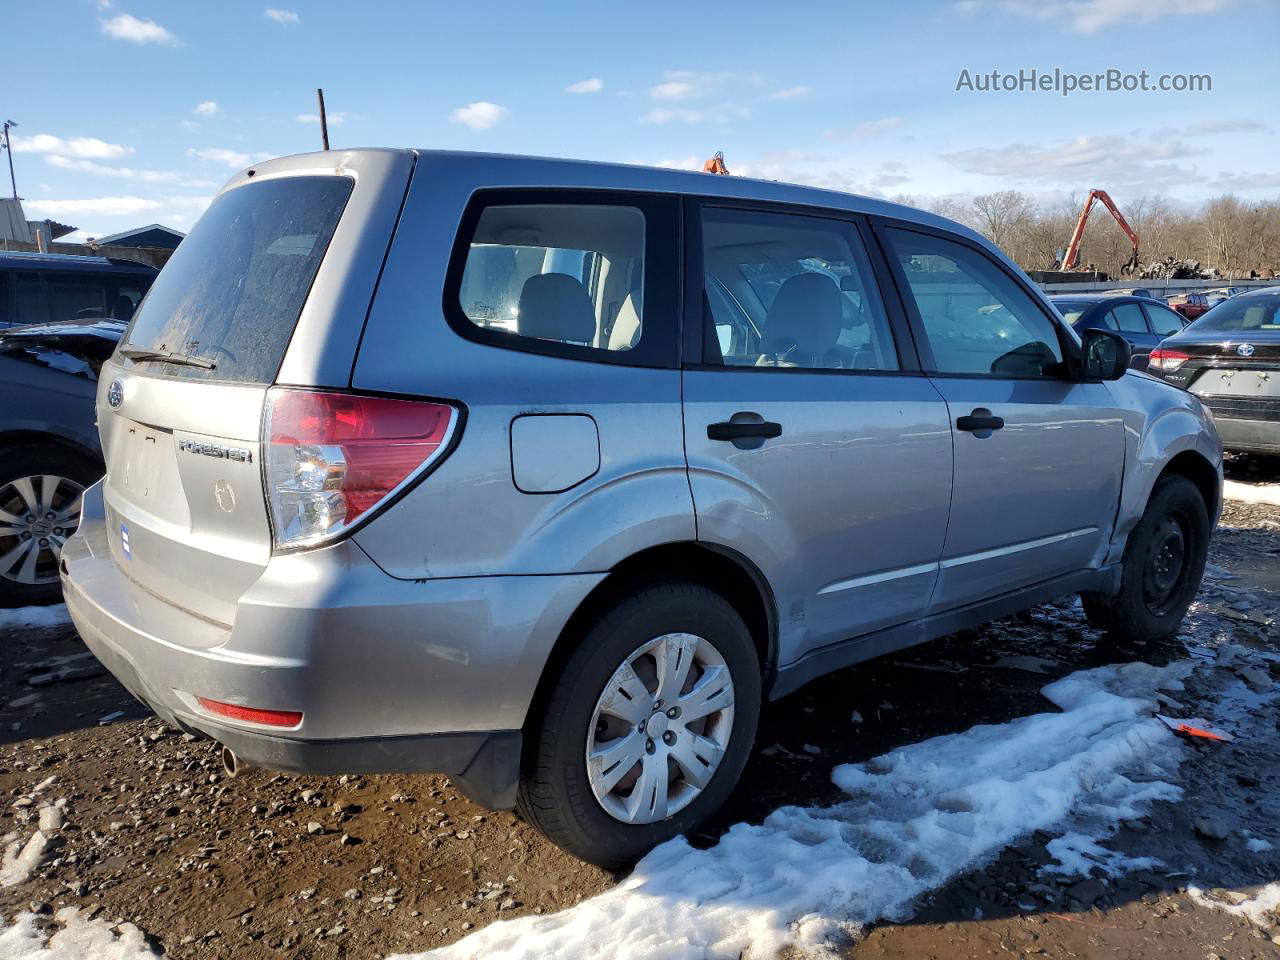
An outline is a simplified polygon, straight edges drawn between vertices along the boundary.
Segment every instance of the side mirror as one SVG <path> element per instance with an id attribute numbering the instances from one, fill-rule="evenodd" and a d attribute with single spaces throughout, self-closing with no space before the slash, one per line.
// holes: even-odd
<path id="1" fill-rule="evenodd" d="M 1086 381 L 1105 381 L 1121 379 L 1131 362 L 1131 349 L 1127 341 L 1121 336 L 1113 331 L 1102 329 L 1089 329 L 1082 332 L 1082 379 Z"/>

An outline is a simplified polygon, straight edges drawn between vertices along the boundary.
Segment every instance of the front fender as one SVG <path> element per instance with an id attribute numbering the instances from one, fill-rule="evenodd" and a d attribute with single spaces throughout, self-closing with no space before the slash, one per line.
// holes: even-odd
<path id="1" fill-rule="evenodd" d="M 1157 480 L 1174 459 L 1184 453 L 1196 454 L 1217 472 L 1219 492 L 1222 486 L 1222 447 L 1214 424 L 1198 400 L 1189 393 L 1141 374 L 1131 373 L 1112 385 L 1114 394 L 1125 411 L 1126 431 L 1126 466 L 1118 513 L 1107 562 L 1117 562 L 1122 559 L 1128 536 L 1142 516 Z M 1217 506 L 1210 506 L 1211 521 L 1216 521 Z"/>

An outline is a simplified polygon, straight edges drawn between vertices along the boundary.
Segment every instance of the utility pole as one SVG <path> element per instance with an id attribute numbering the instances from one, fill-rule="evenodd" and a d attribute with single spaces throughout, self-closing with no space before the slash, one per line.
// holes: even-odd
<path id="1" fill-rule="evenodd" d="M 15 127 L 19 124 L 10 120 L 4 120 L 3 126 L 4 147 L 8 154 L 8 163 L 11 181 L 12 193 L 13 199 L 18 199 L 12 156 L 12 149 L 9 132 L 11 127 Z"/>
<path id="2" fill-rule="evenodd" d="M 327 123 L 327 117 L 323 92 L 322 88 L 318 88 L 317 92 L 319 108 L 319 118 L 322 136 L 323 148 L 326 151 L 330 150 Z"/>

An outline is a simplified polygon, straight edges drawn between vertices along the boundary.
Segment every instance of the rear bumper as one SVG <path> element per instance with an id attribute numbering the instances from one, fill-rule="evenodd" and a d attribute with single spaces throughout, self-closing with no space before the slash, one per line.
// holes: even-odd
<path id="1" fill-rule="evenodd" d="M 499 808 L 511 805 L 519 766 L 520 735 L 541 671 L 565 622 L 603 575 L 467 578 L 418 582 L 391 579 L 350 541 L 311 552 L 272 558 L 260 579 L 240 598 L 232 627 L 208 622 L 155 596 L 131 579 L 107 551 L 99 486 L 87 492 L 80 530 L 63 551 L 63 590 L 70 614 L 85 643 L 128 690 L 175 726 L 222 742 L 247 763 L 283 770 L 316 773 L 436 772 L 453 776 L 480 803 Z M 198 696 L 249 707 L 302 712 L 302 723 L 286 731 L 209 714 L 196 700 Z"/>
<path id="2" fill-rule="evenodd" d="M 1241 419 L 1226 416 L 1214 409 L 1215 421 L 1225 451 L 1270 454 L 1280 454 L 1280 418 L 1267 420 L 1253 419 Z M 1214 405 L 1210 404 L 1211 411 Z"/>

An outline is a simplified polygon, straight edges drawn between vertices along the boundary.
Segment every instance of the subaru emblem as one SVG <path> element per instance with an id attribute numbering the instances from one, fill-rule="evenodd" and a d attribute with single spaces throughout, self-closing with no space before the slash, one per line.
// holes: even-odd
<path id="1" fill-rule="evenodd" d="M 1250 343 L 1243 343 L 1238 346 L 1236 352 L 1243 357 L 1250 357 L 1254 355 L 1255 351 L 1254 345 Z"/>
<path id="2" fill-rule="evenodd" d="M 110 407 L 115 408 L 120 407 L 123 401 L 123 382 L 119 379 L 114 379 L 109 387 L 107 397 Z"/>

